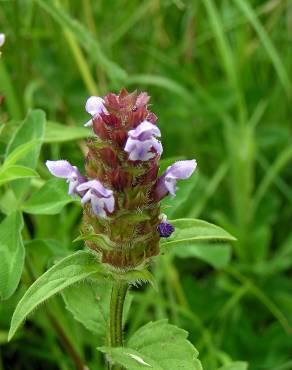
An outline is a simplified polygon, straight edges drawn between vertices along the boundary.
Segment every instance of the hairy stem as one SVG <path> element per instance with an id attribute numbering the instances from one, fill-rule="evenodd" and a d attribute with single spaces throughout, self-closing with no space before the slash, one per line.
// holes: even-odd
<path id="1" fill-rule="evenodd" d="M 110 310 L 110 343 L 112 347 L 119 347 L 123 346 L 123 311 L 125 299 L 128 287 L 127 283 L 116 282 L 113 286 L 111 295 Z M 110 370 L 120 370 L 123 368 L 119 365 L 112 365 Z"/>

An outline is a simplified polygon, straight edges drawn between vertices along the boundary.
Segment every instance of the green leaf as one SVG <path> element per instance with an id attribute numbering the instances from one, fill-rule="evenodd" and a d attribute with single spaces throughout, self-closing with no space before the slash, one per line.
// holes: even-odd
<path id="1" fill-rule="evenodd" d="M 40 110 L 31 110 L 28 114 L 23 122 L 16 132 L 8 145 L 6 154 L 6 158 L 10 158 L 9 157 L 18 147 L 30 142 L 39 141 L 34 144 L 29 152 L 26 152 L 26 155 L 21 157 L 17 160 L 17 164 L 29 167 L 34 169 L 36 167 L 41 146 L 41 142 L 43 138 L 45 126 L 45 113 Z"/>
<path id="2" fill-rule="evenodd" d="M 45 135 L 44 140 L 45 143 L 51 143 L 64 142 L 74 140 L 83 139 L 88 137 L 92 134 L 90 132 L 86 127 L 69 126 L 62 124 L 50 121 L 48 121 L 46 127 Z"/>
<path id="3" fill-rule="evenodd" d="M 40 144 L 40 140 L 38 139 L 34 139 L 15 148 L 6 158 L 4 163 L 3 164 L 4 167 L 13 165 L 18 161 L 21 159 L 28 153 L 36 146 Z"/>
<path id="4" fill-rule="evenodd" d="M 231 257 L 231 249 L 230 245 L 213 243 L 214 244 L 202 243 L 193 243 L 195 244 L 186 245 L 182 248 L 174 248 L 172 252 L 176 256 L 182 258 L 187 258 L 194 257 L 199 259 L 205 262 L 210 264 L 213 268 L 221 269 L 227 266 L 230 261 Z"/>
<path id="5" fill-rule="evenodd" d="M 74 201 L 73 197 L 68 195 L 68 185 L 64 180 L 56 179 L 49 180 L 35 193 L 23 204 L 22 209 L 24 212 L 32 214 L 40 214 L 49 215 L 58 214 L 62 209 L 66 205 Z"/>
<path id="6" fill-rule="evenodd" d="M 6 183 L 17 179 L 21 179 L 34 177 L 38 177 L 38 173 L 32 169 L 31 168 L 19 165 L 13 165 L 9 166 L 0 168 L 0 185 L 2 185 Z"/>
<path id="7" fill-rule="evenodd" d="M 0 299 L 7 299 L 13 294 L 18 285 L 23 269 L 25 252 L 22 240 L 21 233 L 23 227 L 23 223 L 21 215 L 19 212 L 14 212 L 4 219 L 0 225 Z"/>
<path id="8" fill-rule="evenodd" d="M 108 355 L 113 362 L 121 365 L 130 370 L 150 369 L 161 370 L 179 369 L 192 370 L 202 370 L 201 362 L 197 359 L 199 353 L 192 344 L 187 340 L 188 334 L 186 331 L 170 324 L 165 320 L 155 322 L 151 322 L 141 328 L 134 334 L 123 348 L 119 347 L 115 348 L 107 347 L 103 347 L 97 348 L 102 352 Z"/>
<path id="9" fill-rule="evenodd" d="M 224 367 L 221 367 L 217 370 L 247 370 L 248 368 L 248 363 L 244 362 L 234 362 L 229 364 L 222 366 Z"/>
<path id="10" fill-rule="evenodd" d="M 189 219 L 178 219 L 169 222 L 175 227 L 175 232 L 168 238 L 164 241 L 161 242 L 161 247 L 163 248 L 171 246 L 185 245 L 189 245 L 191 243 L 201 241 L 235 241 L 236 239 L 223 229 L 220 227 L 202 220 L 196 219 Z"/>
<path id="11" fill-rule="evenodd" d="M 12 338 L 18 328 L 28 315 L 40 304 L 69 286 L 97 274 L 102 271 L 102 265 L 100 265 L 93 254 L 85 251 L 79 251 L 63 259 L 38 278 L 30 287 L 19 302 L 12 317 L 8 340 Z"/>
<path id="12" fill-rule="evenodd" d="M 97 334 L 100 339 L 100 343 L 104 343 L 104 339 L 106 338 L 108 325 L 109 315 L 110 299 L 112 287 L 112 283 L 105 280 L 104 281 L 92 282 L 86 281 L 80 284 L 72 286 L 64 290 L 62 294 L 66 307 L 72 314 L 76 320 L 80 322 L 90 331 L 95 334 Z M 132 298 L 128 293 L 127 295 L 124 308 L 124 323 L 130 308 Z"/>
<path id="13" fill-rule="evenodd" d="M 111 283 L 102 280 L 101 284 L 86 282 L 68 288 L 63 291 L 62 295 L 66 305 L 66 307 L 73 315 L 75 319 L 83 324 L 87 329 L 101 337 L 105 337 L 109 314 L 109 306 L 111 291 Z"/>
<path id="14" fill-rule="evenodd" d="M 112 80 L 126 80 L 127 74 L 121 67 L 110 60 L 107 57 L 103 52 L 99 43 L 81 23 L 74 19 L 60 6 L 56 6 L 52 0 L 37 0 L 37 2 L 44 10 L 50 14 L 57 23 L 62 27 L 70 31 L 81 46 L 87 50 L 91 58 L 105 71 Z"/>
<path id="15" fill-rule="evenodd" d="M 34 169 L 36 168 L 40 151 L 45 128 L 45 113 L 40 110 L 31 110 L 28 114 L 25 119 L 21 125 L 17 130 L 8 145 L 6 153 L 6 158 L 8 158 L 18 147 L 31 141 L 38 140 L 39 142 L 32 146 L 31 150 L 17 160 L 16 164 Z M 13 189 L 19 200 L 27 188 L 29 184 L 28 180 L 16 180 L 13 184 Z"/>

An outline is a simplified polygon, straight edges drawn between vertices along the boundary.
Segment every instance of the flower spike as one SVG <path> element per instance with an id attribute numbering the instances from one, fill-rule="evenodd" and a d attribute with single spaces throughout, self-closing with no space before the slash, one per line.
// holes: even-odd
<path id="1" fill-rule="evenodd" d="M 99 255 L 101 261 L 117 271 L 124 271 L 139 268 L 145 265 L 150 258 L 159 254 L 159 243 L 161 238 L 168 238 L 175 232 L 174 228 L 160 212 L 160 200 L 168 194 L 175 195 L 177 180 L 189 178 L 196 168 L 196 160 L 180 161 L 167 168 L 164 174 L 158 178 L 160 156 L 163 150 L 161 142 L 161 132 L 156 123 L 157 119 L 156 115 L 150 111 L 148 103 L 150 98 L 146 92 L 139 93 L 135 91 L 130 94 L 126 89 L 122 89 L 119 94 L 109 93 L 103 97 L 91 96 L 86 103 L 86 111 L 93 117 L 85 126 L 93 126 L 93 135 L 87 142 L 88 150 L 85 161 L 86 178 L 80 175 L 79 170 L 67 161 L 47 161 L 46 165 L 53 175 L 67 180 L 69 184 L 69 194 L 79 194 L 83 208 L 83 216 L 82 233 L 84 237 L 86 246 Z"/>

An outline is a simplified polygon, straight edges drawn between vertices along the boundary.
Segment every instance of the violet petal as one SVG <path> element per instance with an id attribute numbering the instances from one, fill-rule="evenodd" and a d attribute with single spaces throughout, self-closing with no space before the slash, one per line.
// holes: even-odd
<path id="1" fill-rule="evenodd" d="M 46 163 L 47 168 L 48 168 L 52 175 L 62 178 L 69 178 L 72 174 L 76 172 L 74 168 L 68 161 L 64 160 L 53 161 L 47 160 Z"/>
<path id="2" fill-rule="evenodd" d="M 86 102 L 85 109 L 89 114 L 93 116 L 102 112 L 106 110 L 104 106 L 104 100 L 100 97 L 94 96 L 92 96 L 88 98 Z"/>

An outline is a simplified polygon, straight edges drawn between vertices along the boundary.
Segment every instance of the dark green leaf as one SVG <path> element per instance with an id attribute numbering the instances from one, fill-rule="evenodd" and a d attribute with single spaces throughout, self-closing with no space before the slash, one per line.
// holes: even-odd
<path id="1" fill-rule="evenodd" d="M 104 347 L 98 349 L 108 355 L 114 363 L 117 363 L 130 370 L 150 369 L 161 370 L 179 369 L 192 370 L 202 370 L 201 362 L 197 359 L 199 353 L 192 344 L 187 340 L 188 334 L 186 331 L 169 324 L 164 320 L 155 322 L 151 322 L 139 329 L 130 339 L 123 348 L 119 347 L 116 348 Z"/>
<path id="2" fill-rule="evenodd" d="M 107 330 L 109 323 L 109 317 L 110 299 L 112 287 L 112 283 L 108 281 L 104 280 L 102 281 L 92 282 L 86 281 L 68 288 L 63 291 L 62 295 L 66 304 L 66 308 L 71 312 L 76 320 L 80 322 L 89 330 L 100 338 L 100 343 L 103 343 L 107 335 Z M 124 323 L 130 308 L 131 302 L 131 295 L 127 294 L 124 310 Z"/>

